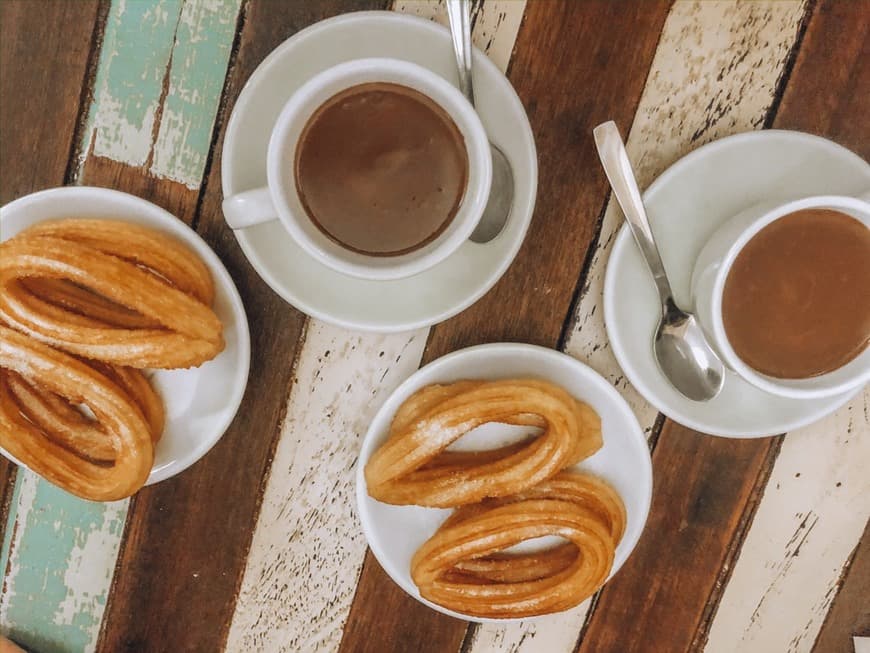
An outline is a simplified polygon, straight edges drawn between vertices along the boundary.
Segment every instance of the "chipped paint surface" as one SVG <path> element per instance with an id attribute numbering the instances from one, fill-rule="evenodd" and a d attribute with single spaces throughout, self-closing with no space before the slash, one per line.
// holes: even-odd
<path id="1" fill-rule="evenodd" d="M 503 71 L 507 69 L 524 12 L 526 0 L 477 0 L 472 3 L 473 44 L 484 51 L 493 62 Z M 400 12 L 427 18 L 449 28 L 449 23 L 445 0 L 396 0 L 392 9 Z"/>
<path id="2" fill-rule="evenodd" d="M 870 474 L 866 471 L 870 457 L 870 393 L 869 389 L 833 415 L 813 425 L 787 435 L 713 621 L 705 651 L 715 653 L 737 650 L 747 653 L 774 651 L 797 653 L 811 650 L 833 599 L 844 566 L 861 537 L 870 515 Z"/>
<path id="3" fill-rule="evenodd" d="M 137 167 L 147 167 L 151 175 L 175 180 L 195 189 L 200 185 L 209 150 L 212 131 L 225 76 L 241 0 L 158 0 L 154 2 L 115 0 L 109 11 L 94 89 L 94 96 L 82 151 Z"/>
<path id="4" fill-rule="evenodd" d="M 764 2 L 739 3 L 725 2 L 677 2 L 669 14 L 627 142 L 627 147 L 641 188 L 648 186 L 656 176 L 682 156 L 704 144 L 725 136 L 760 127 L 773 99 L 776 83 L 797 33 L 806 5 L 805 1 L 768 0 Z M 658 412 L 638 394 L 625 378 L 611 351 L 604 326 L 602 297 L 606 265 L 615 237 L 622 225 L 623 217 L 615 202 L 608 202 L 598 243 L 581 296 L 567 348 L 568 353 L 589 364 L 616 385 L 633 408 L 643 427 L 649 434 Z M 624 134 L 628 132 L 629 125 L 619 125 Z"/>
<path id="5" fill-rule="evenodd" d="M 169 75 L 169 86 L 163 107 L 159 131 L 153 149 L 153 163 L 149 171 L 154 175 L 178 181 L 192 188 L 199 188 L 210 146 L 212 132 L 236 26 L 241 0 L 216 0 L 192 1 L 188 0 L 181 11 Z"/>
<path id="6" fill-rule="evenodd" d="M 344 623 L 349 612 L 367 546 L 355 513 L 353 468 L 367 423 L 392 389 L 418 368 L 429 330 L 386 336 L 356 334 L 310 319 L 307 338 L 300 353 L 287 413 L 267 484 L 229 634 L 227 651 L 333 651 L 339 646 Z M 504 71 L 513 46 L 526 2 L 500 0 L 475 6 L 473 39 Z M 397 1 L 395 8 L 447 24 L 444 2 Z"/>
<path id="7" fill-rule="evenodd" d="M 667 18 L 626 145 L 642 189 L 678 158 L 702 144 L 730 134 L 759 127 L 773 99 L 775 85 L 794 40 L 806 3 L 773 1 L 737 4 L 729 2 L 676 2 Z M 659 413 L 629 385 L 609 349 L 603 321 L 602 295 L 604 272 L 612 241 L 623 221 L 622 214 L 612 201 L 606 209 L 601 234 L 576 313 L 574 326 L 566 345 L 566 352 L 596 369 L 612 382 L 632 406 L 644 431 L 649 434 Z M 512 626 L 481 625 L 471 634 L 468 653 L 510 652 L 517 653 L 573 651 L 588 611 L 588 602 L 566 613 Z M 630 125 L 619 125 L 625 134 Z"/>
<path id="8" fill-rule="evenodd" d="M 16 483 L 16 510 L 9 544 L 10 556 L 5 559 L 7 572 L 0 601 L 0 622 L 3 632 L 22 644 L 44 653 L 93 650 L 99 632 L 108 586 L 113 572 L 128 502 L 124 501 L 104 504 L 82 501 L 43 481 L 30 472 L 21 472 Z"/>
<path id="9" fill-rule="evenodd" d="M 198 187 L 203 174 L 241 0 L 155 0 L 114 0 L 109 10 L 96 77 L 94 95 L 80 151 L 135 166 L 145 166 L 153 159 L 151 173 Z M 90 651 L 95 648 L 123 532 L 128 501 L 100 505 L 74 498 L 25 471 L 17 475 L 0 561 L 5 574 L 0 603 L 0 631 L 42 653 Z"/>
<path id="10" fill-rule="evenodd" d="M 133 0 L 116 0 L 111 6 L 107 20 L 94 89 L 94 98 L 86 131 L 86 141 L 81 150 L 84 155 L 93 149 L 94 154 L 136 166 L 145 165 L 151 151 L 154 129 L 167 68 L 171 57 L 182 0 L 158 0 L 154 2 L 137 2 Z"/>
<path id="11" fill-rule="evenodd" d="M 325 324 L 312 322 L 298 361 L 286 416 L 274 458 L 229 635 L 227 650 L 268 651 L 316 651 L 337 649 L 367 545 L 355 512 L 354 469 L 361 441 L 372 416 L 391 391 L 419 366 L 425 341 L 425 331 L 389 336 L 354 334 Z"/>

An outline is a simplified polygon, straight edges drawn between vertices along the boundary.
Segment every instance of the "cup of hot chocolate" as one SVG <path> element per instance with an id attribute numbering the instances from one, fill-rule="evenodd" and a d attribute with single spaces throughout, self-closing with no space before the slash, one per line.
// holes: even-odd
<path id="1" fill-rule="evenodd" d="M 468 239 L 486 207 L 491 181 L 491 157 L 487 134 L 475 110 L 458 89 L 432 71 L 409 62 L 381 57 L 344 62 L 316 75 L 296 91 L 280 113 L 270 139 L 267 156 L 267 187 L 254 189 L 223 199 L 224 218 L 233 230 L 277 219 L 307 253 L 339 272 L 356 277 L 377 280 L 402 278 L 418 274 L 444 260 Z"/>
<path id="2" fill-rule="evenodd" d="M 750 383 L 773 394 L 804 399 L 826 397 L 855 390 L 870 381 L 870 203 L 865 200 L 842 196 L 815 196 L 785 203 L 768 202 L 753 207 L 728 220 L 712 235 L 697 259 L 691 282 L 696 314 L 707 336 L 727 366 Z"/>

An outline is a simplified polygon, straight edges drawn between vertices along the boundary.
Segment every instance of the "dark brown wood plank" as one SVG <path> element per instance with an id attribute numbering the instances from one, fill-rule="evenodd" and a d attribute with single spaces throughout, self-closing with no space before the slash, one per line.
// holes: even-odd
<path id="1" fill-rule="evenodd" d="M 813 647 L 813 653 L 854 653 L 853 636 L 870 637 L 870 523 L 865 528 L 861 542 L 854 552 L 839 589 Z"/>
<path id="2" fill-rule="evenodd" d="M 317 21 L 343 12 L 384 7 L 384 0 L 330 0 L 313 3 L 281 3 L 252 0 L 244 9 L 242 30 L 224 92 L 223 108 L 216 124 L 217 137 L 199 205 L 174 183 L 149 181 L 112 168 L 111 162 L 95 162 L 102 181 L 134 188 L 183 217 L 194 216 L 197 228 L 228 268 L 245 303 L 252 337 L 251 371 L 246 395 L 237 417 L 218 445 L 201 461 L 181 475 L 140 492 L 134 499 L 98 646 L 101 651 L 218 651 L 224 646 L 267 473 L 289 392 L 292 368 L 305 317 L 277 297 L 259 278 L 242 254 L 230 230 L 225 226 L 221 212 L 220 145 L 229 111 L 248 77 L 267 54 L 292 34 Z"/>
<path id="3" fill-rule="evenodd" d="M 75 5 L 62 0 L 52 0 L 38 4 L 21 0 L 0 1 L 0 205 L 37 190 L 63 185 L 74 143 L 81 106 L 99 8 L 99 0 L 83 0 Z M 16 466 L 0 457 L 0 540 L 5 529 Z"/>
<path id="4" fill-rule="evenodd" d="M 63 0 L 50 0 L 38 3 L 21 0 L 8 0 L 0 3 L 0 154 L 0 205 L 37 190 L 63 185 L 74 139 L 100 0 L 84 0 L 74 3 Z"/>
<path id="5" fill-rule="evenodd" d="M 578 651 L 686 651 L 704 640 L 732 560 L 737 553 L 761 494 L 759 490 L 769 475 L 777 453 L 779 438 L 740 442 L 698 434 L 666 421 L 653 454 L 655 487 L 653 505 L 644 535 L 625 567 L 601 593 Z M 825 0 L 815 5 L 793 67 L 783 79 L 783 95 L 770 120 L 770 126 L 807 131 L 837 140 L 865 157 L 870 153 L 866 101 L 870 94 L 870 71 L 864 62 L 868 53 L 868 3 Z"/>
<path id="6" fill-rule="evenodd" d="M 466 312 L 433 329 L 425 354 L 427 361 L 462 347 L 489 341 L 523 341 L 556 347 L 588 249 L 592 243 L 607 192 L 606 182 L 598 164 L 590 132 L 595 125 L 610 118 L 629 125 L 638 103 L 669 6 L 666 1 L 630 5 L 601 2 L 529 2 L 508 74 L 528 111 L 534 130 L 540 165 L 537 207 L 531 229 L 515 262 L 494 289 Z M 465 634 L 466 622 L 445 617 L 410 598 L 391 581 L 368 552 L 340 649 L 355 652 L 457 651 Z"/>
<path id="7" fill-rule="evenodd" d="M 710 438 L 667 420 L 653 453 L 654 491 L 650 515 L 640 542 L 624 567 L 603 590 L 585 633 L 580 651 L 683 651 L 689 649 L 704 613 L 704 609 L 717 581 L 719 571 L 741 522 L 744 509 L 756 488 L 755 482 L 772 462 L 773 440 L 761 443 L 751 440 Z"/>

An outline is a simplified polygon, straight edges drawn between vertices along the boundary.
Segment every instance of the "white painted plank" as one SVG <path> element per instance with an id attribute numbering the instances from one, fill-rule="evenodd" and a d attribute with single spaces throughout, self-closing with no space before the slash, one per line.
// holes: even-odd
<path id="1" fill-rule="evenodd" d="M 811 650 L 833 599 L 844 564 L 859 541 L 870 515 L 870 393 L 869 389 L 835 414 L 815 424 L 787 435 L 713 621 L 705 650 L 709 653 L 724 653 L 736 650 L 746 653 L 777 651 L 799 653 Z"/>
<path id="2" fill-rule="evenodd" d="M 354 508 L 354 470 L 361 439 L 375 411 L 394 387 L 418 367 L 425 343 L 425 332 L 390 336 L 356 335 L 322 323 L 310 323 L 294 377 L 293 388 L 262 504 L 227 645 L 228 651 L 312 651 L 336 649 L 340 639 L 341 627 L 352 600 L 366 545 Z"/>
<path id="3" fill-rule="evenodd" d="M 353 470 L 361 438 L 371 417 L 390 391 L 419 366 L 429 329 L 389 336 L 351 333 L 311 319 L 299 357 L 287 413 L 268 480 L 228 638 L 227 651 L 331 651 L 338 648 L 367 547 L 355 511 Z M 473 38 L 502 69 L 506 69 L 525 5 L 524 0 L 498 0 L 486 2 L 476 16 Z M 394 8 L 446 23 L 446 10 L 443 2 L 400 0 Z"/>
<path id="4" fill-rule="evenodd" d="M 639 185 L 643 188 L 675 160 L 704 143 L 737 132 L 758 128 L 771 104 L 776 83 L 794 39 L 806 4 L 801 1 L 771 1 L 747 3 L 677 1 L 668 15 L 626 146 L 637 171 Z M 613 239 L 624 218 L 612 201 L 606 209 L 601 235 L 580 300 L 573 329 L 566 346 L 566 352 L 587 363 L 613 382 L 632 406 L 643 428 L 649 434 L 659 413 L 641 398 L 625 379 L 608 346 L 603 320 L 602 292 L 605 267 Z M 501 627 L 485 624 L 474 631 L 468 653 L 503 652 L 520 653 L 573 651 L 588 611 L 588 603 L 569 612 L 513 626 Z"/>

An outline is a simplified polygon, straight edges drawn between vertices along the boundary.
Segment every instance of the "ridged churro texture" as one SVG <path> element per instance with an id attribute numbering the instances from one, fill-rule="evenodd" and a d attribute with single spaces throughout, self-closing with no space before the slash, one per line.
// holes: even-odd
<path id="1" fill-rule="evenodd" d="M 75 219 L 40 222 L 0 245 L 0 445 L 28 467 L 60 487 L 83 498 L 107 501 L 129 496 L 143 486 L 152 468 L 155 445 L 163 432 L 165 417 L 163 404 L 141 369 L 195 367 L 217 355 L 224 347 L 222 324 L 211 307 L 216 292 L 207 266 L 183 244 L 158 231 L 119 220 Z"/>
<path id="2" fill-rule="evenodd" d="M 562 611 L 573 607 L 595 592 L 607 579 L 627 521 L 623 500 L 608 483 L 590 474 L 565 470 L 596 452 L 603 444 L 599 415 L 558 386 L 535 378 L 492 381 L 469 380 L 424 387 L 406 400 L 395 414 L 387 440 L 370 458 L 364 471 L 370 496 L 387 503 L 456 509 L 414 555 L 410 573 L 423 598 L 454 611 L 475 617 L 520 618 Z M 541 428 L 540 435 L 493 450 L 466 452 L 446 451 L 447 447 L 474 428 L 492 422 Z M 517 553 L 506 551 L 520 542 L 549 535 L 561 536 L 566 542 L 541 552 Z"/>

